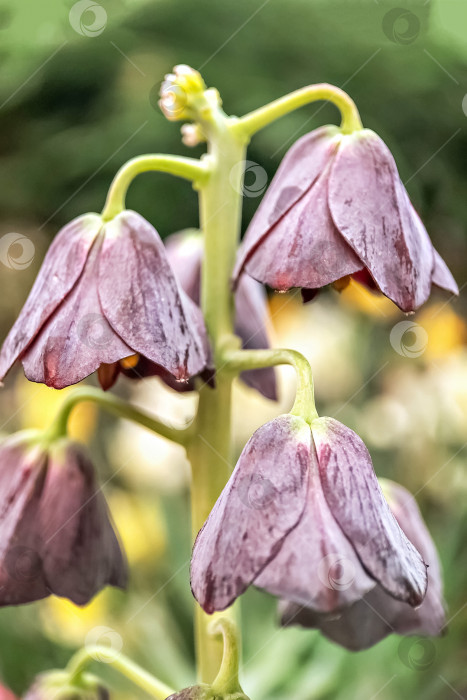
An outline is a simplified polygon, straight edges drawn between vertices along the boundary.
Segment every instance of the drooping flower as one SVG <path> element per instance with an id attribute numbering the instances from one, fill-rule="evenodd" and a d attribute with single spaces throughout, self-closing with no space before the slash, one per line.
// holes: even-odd
<path id="1" fill-rule="evenodd" d="M 41 441 L 40 434 L 35 431 L 25 431 L 2 441 L 0 448 L 0 605 L 14 605 L 31 602 L 53 594 L 68 598 L 78 605 L 84 605 L 105 585 L 124 587 L 127 579 L 126 564 L 110 520 L 106 503 L 96 481 L 94 468 L 80 445 L 61 439 L 46 448 Z"/>
<path id="2" fill-rule="evenodd" d="M 139 354 L 149 363 L 171 374 L 176 380 L 185 380 L 203 370 L 207 364 L 208 346 L 202 313 L 180 288 L 167 260 L 163 244 L 154 228 L 134 211 L 125 211 L 105 223 L 98 214 L 87 214 L 76 219 L 62 229 L 50 247 L 32 290 L 0 353 L 0 378 L 4 377 L 17 358 L 21 360 L 28 379 L 59 389 L 78 382 L 96 370 L 105 389 L 112 384 L 121 368 L 118 362 Z"/>
<path id="3" fill-rule="evenodd" d="M 88 673 L 81 674 L 78 680 L 70 681 L 70 674 L 66 671 L 50 671 L 40 675 L 36 678 L 24 697 L 24 700 L 110 700 L 110 695 L 99 679 Z"/>
<path id="4" fill-rule="evenodd" d="M 269 342 L 267 330 L 268 314 L 266 293 L 260 284 L 248 276 L 243 276 L 239 282 L 235 295 L 235 333 L 241 338 L 243 349 L 264 349 L 269 348 Z M 203 251 L 202 234 L 196 230 L 187 230 L 169 236 L 165 241 L 168 259 L 183 290 L 196 304 L 200 305 L 201 283 L 201 268 Z M 240 377 L 249 386 L 257 390 L 267 398 L 273 400 L 277 399 L 276 378 L 274 368 L 263 368 L 243 372 Z"/>
<path id="5" fill-rule="evenodd" d="M 320 629 L 323 634 L 333 641 L 350 650 L 360 650 L 372 646 L 389 634 L 437 636 L 442 633 L 445 622 L 440 565 L 435 547 L 413 496 L 403 487 L 393 482 L 381 479 L 380 483 L 393 513 L 409 540 L 417 547 L 428 567 L 428 586 L 426 595 L 420 606 L 414 609 L 405 603 L 394 599 L 378 584 L 368 591 L 361 599 L 342 609 L 331 613 L 285 601 L 280 606 L 283 625 L 297 624 L 307 627 Z M 343 585 L 340 580 L 334 582 L 330 581 L 331 586 Z M 344 585 L 352 585 L 352 581 L 344 582 Z"/>
<path id="6" fill-rule="evenodd" d="M 250 225 L 239 253 L 234 274 L 236 280 L 244 272 L 275 289 L 284 290 L 294 287 L 302 288 L 304 299 L 312 298 L 319 288 L 349 276 L 384 294 L 406 312 L 415 310 L 429 298 L 432 284 L 458 295 L 458 288 L 446 265 L 435 249 L 401 182 L 394 159 L 386 145 L 372 130 L 364 129 L 345 135 L 338 127 L 326 126 L 313 131 L 297 141 L 285 156 Z"/>
<path id="7" fill-rule="evenodd" d="M 412 606 L 419 606 L 426 593 L 427 580 L 426 567 L 419 553 L 401 530 L 382 494 L 366 447 L 356 434 L 332 418 L 317 418 L 309 426 L 301 417 L 281 416 L 261 427 L 248 442 L 229 481 L 211 512 L 194 545 L 191 569 L 191 585 L 195 597 L 208 614 L 226 608 L 252 584 L 288 601 L 327 612 L 335 611 L 360 599 L 378 583 L 391 596 Z M 344 575 L 351 578 L 352 586 L 329 586 L 329 577 L 338 562 L 345 564 Z"/>

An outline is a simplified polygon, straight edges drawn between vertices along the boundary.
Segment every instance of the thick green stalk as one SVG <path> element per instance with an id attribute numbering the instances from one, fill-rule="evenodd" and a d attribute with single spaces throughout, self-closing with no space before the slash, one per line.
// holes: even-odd
<path id="1" fill-rule="evenodd" d="M 208 141 L 208 155 L 206 159 L 210 169 L 210 177 L 200 188 L 201 225 L 204 235 L 204 257 L 202 275 L 202 307 L 211 341 L 217 370 L 215 390 L 205 386 L 200 390 L 198 413 L 194 428 L 195 435 L 188 444 L 187 450 L 192 469 L 192 529 L 194 538 L 202 526 L 231 474 L 231 395 L 232 373 L 223 373 L 221 365 L 221 348 L 235 340 L 233 334 L 233 300 L 230 283 L 240 232 L 242 189 L 246 142 L 232 134 L 230 121 L 218 106 L 203 115 L 202 127 Z M 195 638 L 199 681 L 209 683 L 213 681 L 222 663 L 223 645 L 219 638 L 209 633 L 208 625 L 212 619 L 196 605 L 195 624 Z M 226 610 L 224 617 L 232 613 Z"/>

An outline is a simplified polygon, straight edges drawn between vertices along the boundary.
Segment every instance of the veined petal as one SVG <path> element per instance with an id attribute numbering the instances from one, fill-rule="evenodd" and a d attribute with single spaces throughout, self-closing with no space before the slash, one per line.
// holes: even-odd
<path id="1" fill-rule="evenodd" d="M 46 255 L 35 282 L 21 312 L 4 343 L 0 355 L 0 380 L 4 377 L 12 365 L 32 342 L 41 328 L 74 287 L 82 272 L 92 245 L 102 226 L 102 221 L 99 215 L 90 213 L 75 219 L 61 230 L 52 243 Z"/>
<path id="2" fill-rule="evenodd" d="M 366 129 L 350 135 L 344 136 L 333 164 L 329 184 L 329 205 L 333 219 L 339 231 L 365 264 L 383 293 L 396 303 L 403 311 L 415 310 L 429 297 L 433 264 L 433 248 L 427 233 L 414 211 L 404 187 L 401 183 L 395 162 L 389 150 L 382 140 L 372 131 Z"/>
<path id="3" fill-rule="evenodd" d="M 443 259 L 435 249 L 434 251 L 434 266 L 432 278 L 432 283 L 440 288 L 448 291 L 455 295 L 459 295 L 459 289 L 457 284 Z"/>
<path id="4" fill-rule="evenodd" d="M 355 551 L 335 520 L 325 500 L 321 485 L 316 455 L 313 447 L 311 453 L 309 482 L 306 508 L 300 522 L 289 534 L 279 552 L 266 566 L 253 583 L 259 587 L 280 598 L 284 598 L 301 606 L 324 612 L 334 611 L 359 599 L 369 590 L 375 586 L 375 582 L 366 574 Z"/>
<path id="5" fill-rule="evenodd" d="M 245 274 L 239 281 L 235 294 L 235 333 L 241 338 L 243 349 L 266 349 L 270 347 L 267 329 L 269 317 L 266 292 L 263 286 Z M 273 367 L 254 370 L 248 370 L 241 373 L 241 379 L 249 386 L 259 391 L 262 395 L 271 400 L 277 400 L 277 392 L 276 373 Z"/>
<path id="6" fill-rule="evenodd" d="M 329 211 L 327 194 L 330 163 L 325 170 L 302 196 L 271 229 L 260 245 L 250 255 L 245 265 L 246 272 L 254 278 L 275 289 L 287 290 L 293 287 L 319 288 L 362 269 L 364 265 L 337 230 Z"/>
<path id="7" fill-rule="evenodd" d="M 284 539 L 297 524 L 302 516 L 306 501 L 311 443 L 310 428 L 301 418 L 285 414 L 262 426 L 250 439 L 243 451 L 232 475 L 195 542 L 191 567 L 191 583 L 194 596 L 207 613 L 227 608 L 252 582 L 265 566 L 278 552 Z"/>
<path id="8" fill-rule="evenodd" d="M 25 374 L 31 381 L 42 382 L 57 389 L 77 383 L 99 368 L 102 363 L 111 364 L 134 353 L 133 349 L 126 345 L 109 324 L 100 306 L 97 290 L 98 261 L 102 242 L 100 237 L 95 243 L 90 253 L 82 275 L 73 289 L 64 300 L 41 330 L 22 358 Z"/>
<path id="9" fill-rule="evenodd" d="M 315 130 L 299 139 L 289 150 L 282 161 L 256 213 L 251 222 L 238 254 L 233 276 L 234 280 L 238 279 L 246 263 L 257 247 L 272 228 L 291 208 L 315 182 L 331 159 L 335 156 L 342 134 L 338 127 L 326 126 Z"/>
<path id="10" fill-rule="evenodd" d="M 378 483 L 368 451 L 361 439 L 351 430 L 332 418 L 319 418 L 312 422 L 312 433 L 317 452 L 321 482 L 325 498 L 334 517 L 354 548 L 367 572 L 389 593 L 395 598 L 409 603 L 413 606 L 419 605 L 425 596 L 427 584 L 426 566 L 420 554 L 404 534 L 391 512 Z"/>
<path id="11" fill-rule="evenodd" d="M 99 277 L 98 290 L 100 303 L 106 317 L 113 328 L 131 348 L 169 371 L 178 379 L 186 379 L 202 371 L 207 363 L 204 322 L 197 309 L 183 297 L 167 258 L 163 244 L 154 228 L 135 212 L 125 211 L 106 224 L 105 236 L 99 261 Z M 199 333 L 202 324 L 204 337 Z"/>
<path id="12" fill-rule="evenodd" d="M 79 445 L 70 443 L 64 449 L 59 443 L 56 449 L 52 447 L 38 515 L 42 541 L 42 558 L 44 572 L 54 593 L 72 600 L 79 605 L 85 604 L 107 584 L 124 588 L 127 578 L 126 565 L 117 538 L 110 522 L 107 506 L 95 476 L 93 466 Z"/>

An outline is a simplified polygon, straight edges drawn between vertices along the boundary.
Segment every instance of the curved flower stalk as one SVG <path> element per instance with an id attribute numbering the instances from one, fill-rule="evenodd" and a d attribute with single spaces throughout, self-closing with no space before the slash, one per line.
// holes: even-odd
<path id="1" fill-rule="evenodd" d="M 382 494 L 366 447 L 355 433 L 332 418 L 317 418 L 309 424 L 299 417 L 285 414 L 256 431 L 243 451 L 232 476 L 197 539 L 193 550 L 191 578 L 193 594 L 207 612 L 225 609 L 252 583 L 279 597 L 330 613 L 360 599 L 378 583 L 389 596 L 415 607 L 424 600 L 427 584 L 426 566 L 420 554 L 400 528 Z M 344 560 L 352 573 L 353 586 L 334 589 L 327 584 L 327 576 L 336 561 Z"/>
<path id="2" fill-rule="evenodd" d="M 331 613 L 315 608 L 305 607 L 296 603 L 284 602 L 280 604 L 281 619 L 284 626 L 298 624 L 306 627 L 319 629 L 326 637 L 352 651 L 364 649 L 374 645 L 389 634 L 438 636 L 442 633 L 445 623 L 445 616 L 442 592 L 442 583 L 439 559 L 433 542 L 414 498 L 405 488 L 393 482 L 381 478 L 380 482 L 393 514 L 407 537 L 417 548 L 428 566 L 428 583 L 427 594 L 419 607 L 414 608 L 391 597 L 381 586 L 377 584 L 356 601 Z M 346 581 L 341 572 L 340 580 L 330 581 L 330 585 L 336 587 L 352 588 L 354 581 L 350 579 Z M 339 561 L 339 565 L 345 569 L 345 562 Z"/>
<path id="3" fill-rule="evenodd" d="M 416 212 L 400 179 L 394 159 L 384 142 L 371 130 L 362 128 L 347 134 L 337 127 L 327 126 L 315 130 L 299 139 L 286 154 L 250 225 L 238 255 L 234 276 L 237 281 L 243 271 L 261 282 L 279 290 L 302 287 L 304 299 L 312 298 L 319 288 L 349 276 L 384 294 L 406 312 L 415 310 L 428 299 L 433 284 L 458 295 L 458 288 L 445 263 L 433 247 L 425 228 Z"/>
<path id="4" fill-rule="evenodd" d="M 107 585 L 125 587 L 127 579 L 126 563 L 110 519 L 106 503 L 96 481 L 93 467 L 82 447 L 65 439 L 59 440 L 48 446 L 39 432 L 26 431 L 4 440 L 0 446 L 0 605 L 17 605 L 40 599 L 53 594 L 65 597 L 80 605 L 88 603 L 98 591 Z"/>
<path id="5" fill-rule="evenodd" d="M 209 346 L 201 312 L 179 287 L 166 257 L 164 247 L 155 229 L 136 212 L 124 211 L 108 222 L 96 214 L 87 214 L 76 219 L 60 231 L 50 248 L 31 292 L 17 320 L 3 346 L 0 356 L 0 379 L 17 359 L 21 360 L 27 378 L 59 389 L 80 381 L 96 370 L 103 388 L 110 388 L 121 369 L 126 369 L 135 354 L 143 356 L 145 373 L 169 372 L 176 380 L 184 381 L 204 370 L 208 362 Z"/>
<path id="6" fill-rule="evenodd" d="M 243 349 L 268 349 L 270 345 L 267 330 L 268 320 L 267 298 L 264 290 L 261 285 L 248 276 L 242 276 L 235 293 L 235 333 L 241 338 Z M 202 233 L 196 230 L 189 230 L 170 235 L 165 241 L 167 256 L 181 286 L 187 295 L 199 306 L 201 299 L 201 272 L 203 253 L 203 242 Z M 277 387 L 274 367 L 265 368 L 248 370 L 241 373 L 240 377 L 249 386 L 255 389 L 268 399 L 277 400 Z"/>

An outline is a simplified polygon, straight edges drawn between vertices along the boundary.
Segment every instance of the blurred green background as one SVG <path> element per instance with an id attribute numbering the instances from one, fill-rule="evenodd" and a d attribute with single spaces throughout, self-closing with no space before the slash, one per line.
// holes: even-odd
<path id="1" fill-rule="evenodd" d="M 123 0 L 77 3 L 61 0 L 0 0 L 0 237 L 15 231 L 33 242 L 35 255 L 22 266 L 12 265 L 0 249 L 0 335 L 3 340 L 28 293 L 50 240 L 61 226 L 82 212 L 101 210 L 112 175 L 125 160 L 140 153 L 159 151 L 186 154 L 177 125 L 166 121 L 157 107 L 157 92 L 164 75 L 178 62 L 200 69 L 207 83 L 220 89 L 226 112 L 239 115 L 307 83 L 328 81 L 346 89 L 358 104 L 364 124 L 380 133 L 394 153 L 401 176 L 434 241 L 462 288 L 466 280 L 467 172 L 467 5 L 464 1 L 440 0 L 414 2 L 307 0 Z M 275 341 L 304 351 L 312 360 L 320 412 L 335 416 L 358 431 L 369 445 L 378 474 L 395 478 L 417 494 L 418 501 L 441 554 L 450 632 L 424 646 L 415 638 L 408 648 L 395 636 L 364 652 L 352 655 L 326 641 L 317 632 L 277 629 L 274 600 L 253 590 L 244 595 L 244 687 L 254 700 L 345 700 L 352 698 L 447 700 L 467 697 L 467 609 L 465 440 L 467 435 L 467 369 L 465 297 L 452 303 L 440 294 L 413 318 L 427 333 L 422 352 L 410 358 L 410 340 L 390 344 L 390 330 L 404 317 L 394 306 L 353 286 L 341 295 L 325 291 L 313 305 L 302 307 L 294 295 L 270 299 Z M 0 612 L 0 678 L 20 694 L 39 670 L 63 665 L 77 646 L 98 639 L 124 651 L 169 683 L 179 686 L 193 682 L 192 605 L 188 582 L 189 538 L 188 471 L 183 454 L 138 428 L 106 418 L 83 406 L 74 416 L 74 435 L 90 444 L 102 481 L 121 468 L 104 489 L 128 552 L 132 573 L 129 592 L 104 591 L 84 611 L 58 598 Z M 127 203 L 151 221 L 162 235 L 198 224 L 196 195 L 187 183 L 149 173 L 132 185 Z M 0 394 L 0 433 L 50 421 L 63 393 L 28 384 L 19 369 L 9 375 Z M 309 130 L 339 118 L 334 107 L 319 102 L 281 120 L 254 138 L 248 157 L 272 176 L 291 142 Z M 290 406 L 293 390 L 291 375 L 283 371 L 281 405 L 269 404 L 238 385 L 236 392 L 235 431 L 238 452 L 257 426 Z M 121 379 L 116 391 L 176 420 L 193 410 L 194 398 L 174 396 L 153 378 L 136 387 Z M 117 698 L 143 698 L 104 667 Z M 244 225 L 248 223 L 260 199 L 245 196 Z"/>

